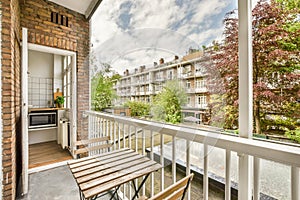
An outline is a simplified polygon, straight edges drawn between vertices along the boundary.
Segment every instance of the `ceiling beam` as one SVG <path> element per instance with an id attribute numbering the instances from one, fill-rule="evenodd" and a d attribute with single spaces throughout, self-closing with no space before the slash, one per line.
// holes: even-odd
<path id="1" fill-rule="evenodd" d="M 102 0 L 93 0 L 90 4 L 88 8 L 85 13 L 85 16 L 89 21 L 90 19 L 99 6 L 101 4 Z"/>

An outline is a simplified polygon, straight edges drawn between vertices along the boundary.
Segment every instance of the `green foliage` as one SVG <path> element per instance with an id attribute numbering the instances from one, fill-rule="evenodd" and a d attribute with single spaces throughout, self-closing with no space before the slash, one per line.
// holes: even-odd
<path id="1" fill-rule="evenodd" d="M 151 111 L 153 115 L 154 119 L 161 121 L 169 122 L 174 124 L 179 123 L 180 123 L 182 119 L 181 114 L 181 106 L 186 103 L 186 94 L 183 87 L 182 87 L 178 81 L 174 80 L 166 83 L 166 84 L 162 91 L 154 98 L 154 102 Z"/>
<path id="2" fill-rule="evenodd" d="M 125 103 L 125 106 L 129 107 L 131 112 L 131 116 L 135 117 L 139 117 L 149 115 L 150 111 L 150 104 L 144 102 L 136 101 L 129 101 Z"/>
<path id="3" fill-rule="evenodd" d="M 64 104 L 65 101 L 64 96 L 57 96 L 55 100 L 55 103 L 59 104 L 63 105 L 61 104 Z"/>
<path id="4" fill-rule="evenodd" d="M 299 0 L 276 0 L 277 3 L 281 6 L 282 6 L 282 8 L 291 10 L 296 9 L 300 10 L 298 9 L 300 9 L 300 5 Z"/>
<path id="5" fill-rule="evenodd" d="M 276 130 L 286 131 L 287 130 L 294 130 L 297 126 L 297 121 L 295 119 L 286 117 L 284 116 L 272 116 L 272 118 L 270 119 L 263 119 L 262 122 L 263 123 L 265 127 L 270 127 L 270 126 L 275 127 Z M 264 128 L 266 129 L 268 128 Z"/>
<path id="6" fill-rule="evenodd" d="M 114 99 L 117 97 L 114 89 L 113 88 L 113 83 L 111 79 L 112 78 L 106 77 L 101 73 L 98 73 L 97 75 L 93 77 L 92 82 L 92 106 L 94 110 L 99 111 L 111 105 L 113 99 Z"/>
<path id="7" fill-rule="evenodd" d="M 285 132 L 285 136 L 292 140 L 298 142 L 296 143 L 300 143 L 300 128 L 298 128 L 294 130 L 289 130 Z"/>

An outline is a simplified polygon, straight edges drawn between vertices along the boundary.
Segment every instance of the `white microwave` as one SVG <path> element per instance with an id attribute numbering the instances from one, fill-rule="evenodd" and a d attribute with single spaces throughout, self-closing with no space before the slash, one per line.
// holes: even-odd
<path id="1" fill-rule="evenodd" d="M 28 124 L 29 122 L 28 128 L 31 129 L 39 128 L 56 127 L 57 125 L 57 116 L 56 112 L 33 112 L 29 113 L 29 119 Z"/>

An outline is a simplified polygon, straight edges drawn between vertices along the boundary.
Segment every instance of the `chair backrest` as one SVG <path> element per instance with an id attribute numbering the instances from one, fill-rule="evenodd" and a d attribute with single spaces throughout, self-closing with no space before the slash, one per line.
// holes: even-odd
<path id="1" fill-rule="evenodd" d="M 93 152 L 96 151 L 101 152 L 99 151 L 104 150 L 107 149 L 108 151 L 111 146 L 112 148 L 112 144 L 108 141 L 110 141 L 110 136 L 106 136 L 104 137 L 96 138 L 85 140 L 76 141 L 75 144 L 77 148 L 78 149 L 74 152 L 78 159 L 82 154 L 86 154 L 93 151 Z"/>
<path id="2" fill-rule="evenodd" d="M 183 200 L 186 192 L 192 179 L 194 175 L 192 172 L 191 174 L 180 180 L 175 183 L 159 193 L 148 199 L 151 200 L 174 200 L 181 199 Z"/>

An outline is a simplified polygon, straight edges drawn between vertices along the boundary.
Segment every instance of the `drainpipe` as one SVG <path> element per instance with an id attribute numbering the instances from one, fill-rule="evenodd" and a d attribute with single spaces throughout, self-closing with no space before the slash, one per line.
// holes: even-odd
<path id="1" fill-rule="evenodd" d="M 252 66 L 252 17 L 251 0 L 238 0 L 238 6 L 239 28 L 239 74 L 239 136 L 245 138 L 252 138 L 253 122 L 253 104 L 252 71 L 253 71 Z M 251 163 L 252 163 L 249 155 L 239 154 L 239 183 L 238 200 L 252 200 L 251 173 L 252 167 Z"/>

